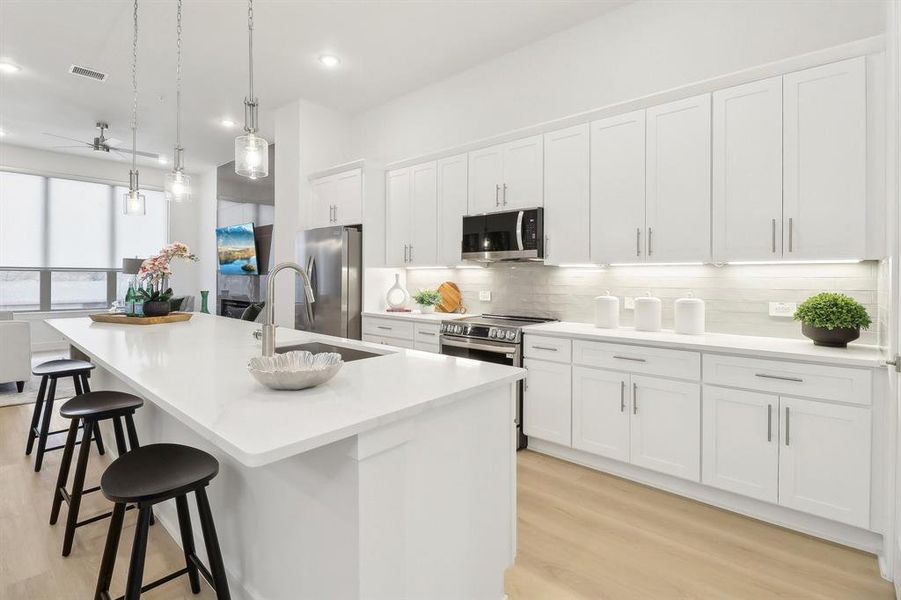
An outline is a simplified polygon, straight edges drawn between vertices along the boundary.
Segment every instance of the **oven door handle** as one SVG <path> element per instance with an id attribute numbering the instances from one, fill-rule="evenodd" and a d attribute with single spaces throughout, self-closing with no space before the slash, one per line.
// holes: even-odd
<path id="1" fill-rule="evenodd" d="M 467 349 L 480 350 L 499 354 L 514 355 L 516 351 L 516 347 L 510 346 L 506 347 L 502 346 L 491 345 L 459 340 L 453 340 L 446 337 L 443 337 L 440 342 L 442 346 L 454 347 Z"/>

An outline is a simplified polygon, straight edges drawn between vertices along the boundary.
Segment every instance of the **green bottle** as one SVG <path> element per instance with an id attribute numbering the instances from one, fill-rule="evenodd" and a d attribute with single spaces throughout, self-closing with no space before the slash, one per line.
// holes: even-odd
<path id="1" fill-rule="evenodd" d="M 130 316 L 134 316 L 136 307 L 135 308 L 136 300 L 136 293 L 134 285 L 134 281 L 130 281 L 127 292 L 125 298 L 125 310 L 126 314 Z"/>

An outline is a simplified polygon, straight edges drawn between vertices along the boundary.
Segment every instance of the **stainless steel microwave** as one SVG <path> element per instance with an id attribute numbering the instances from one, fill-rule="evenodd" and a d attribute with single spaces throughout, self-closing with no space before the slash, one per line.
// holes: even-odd
<path id="1" fill-rule="evenodd" d="M 463 217 L 462 259 L 483 262 L 510 261 L 541 261 L 544 257 L 543 208 L 513 211 Z"/>

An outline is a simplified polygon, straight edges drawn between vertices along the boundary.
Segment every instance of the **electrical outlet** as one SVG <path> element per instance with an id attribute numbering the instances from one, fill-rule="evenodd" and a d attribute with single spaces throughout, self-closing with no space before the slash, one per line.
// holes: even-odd
<path id="1" fill-rule="evenodd" d="M 624 309 L 627 310 L 634 310 L 634 297 L 624 297 Z"/>
<path id="2" fill-rule="evenodd" d="M 792 317 L 797 309 L 797 302 L 769 302 L 769 316 L 776 317 Z"/>
<path id="3" fill-rule="evenodd" d="M 491 300 L 491 291 L 489 290 L 483 290 L 479 291 L 479 300 L 485 302 L 490 302 Z"/>

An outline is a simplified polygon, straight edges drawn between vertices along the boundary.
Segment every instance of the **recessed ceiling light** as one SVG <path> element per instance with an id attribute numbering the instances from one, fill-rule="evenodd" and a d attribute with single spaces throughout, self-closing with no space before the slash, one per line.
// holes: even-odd
<path id="1" fill-rule="evenodd" d="M 222 119 L 220 122 L 221 125 L 227 128 L 231 128 L 237 125 L 238 124 L 234 121 L 230 119 Z"/>
<path id="2" fill-rule="evenodd" d="M 21 67 L 17 65 L 10 62 L 4 61 L 0 61 L 0 72 L 7 73 L 15 73 L 21 70 Z"/>
<path id="3" fill-rule="evenodd" d="M 324 66 L 328 68 L 332 68 L 337 67 L 340 63 L 340 59 L 333 55 L 327 54 L 323 54 L 319 56 L 319 62 Z"/>
<path id="4" fill-rule="evenodd" d="M 158 155 L 158 163 L 164 165 L 168 163 L 168 159 L 166 156 L 162 155 Z"/>

